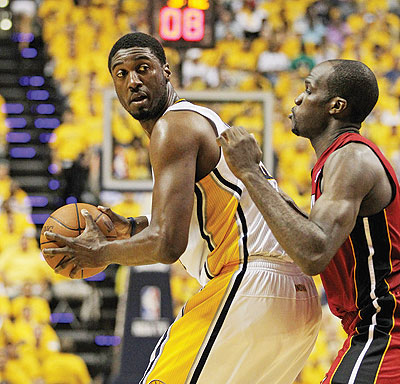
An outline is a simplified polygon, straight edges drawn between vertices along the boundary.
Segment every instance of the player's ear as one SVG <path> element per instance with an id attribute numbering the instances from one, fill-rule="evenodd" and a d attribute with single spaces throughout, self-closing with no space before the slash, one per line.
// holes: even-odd
<path id="1" fill-rule="evenodd" d="M 335 97 L 330 100 L 330 107 L 329 112 L 331 115 L 335 115 L 339 113 L 343 113 L 346 109 L 348 105 L 347 100 L 343 98 L 339 97 Z"/>
<path id="2" fill-rule="evenodd" d="M 171 71 L 168 63 L 164 64 L 163 67 L 164 75 L 167 81 L 169 81 L 171 76 Z"/>

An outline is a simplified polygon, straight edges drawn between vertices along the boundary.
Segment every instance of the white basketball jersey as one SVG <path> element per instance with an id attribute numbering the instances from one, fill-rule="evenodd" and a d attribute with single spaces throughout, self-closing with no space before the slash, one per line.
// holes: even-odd
<path id="1" fill-rule="evenodd" d="M 247 190 L 244 185 L 230 170 L 221 151 L 220 159 L 216 167 L 206 176 L 196 183 L 194 204 L 190 227 L 188 245 L 180 260 L 189 273 L 203 285 L 220 273 L 223 268 L 228 265 L 247 262 L 248 255 L 257 254 L 274 257 L 288 262 L 292 261 L 278 243 L 257 207 L 251 199 Z M 216 113 L 207 108 L 182 100 L 167 108 L 166 113 L 177 111 L 192 111 L 205 117 L 216 129 L 219 134 L 229 128 Z M 274 188 L 278 189 L 276 181 L 269 174 L 261 163 L 261 169 L 268 180 Z"/>

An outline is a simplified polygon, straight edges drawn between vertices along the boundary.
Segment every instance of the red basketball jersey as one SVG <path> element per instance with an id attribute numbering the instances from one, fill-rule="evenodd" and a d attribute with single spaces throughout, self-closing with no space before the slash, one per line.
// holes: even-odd
<path id="1" fill-rule="evenodd" d="M 399 185 L 393 168 L 375 144 L 356 133 L 344 133 L 321 155 L 312 171 L 312 204 L 322 195 L 321 186 L 324 165 L 329 156 L 337 149 L 351 142 L 365 143 L 376 154 L 385 169 L 392 186 L 392 198 L 390 203 L 385 209 L 374 215 L 366 217 L 358 216 L 353 230 L 321 275 L 329 306 L 333 314 L 342 319 L 343 326 L 347 333 L 352 332 L 355 327 L 365 326 L 380 319 L 387 319 L 392 317 L 397 303 L 392 292 L 399 290 L 400 280 L 400 208 Z M 388 321 L 388 328 L 393 324 Z"/>

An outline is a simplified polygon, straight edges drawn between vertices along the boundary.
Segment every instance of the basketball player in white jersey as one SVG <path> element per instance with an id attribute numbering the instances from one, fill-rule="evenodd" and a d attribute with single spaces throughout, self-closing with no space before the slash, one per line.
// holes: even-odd
<path id="1" fill-rule="evenodd" d="M 313 347 L 319 327 L 320 317 L 319 299 L 312 279 L 303 274 L 282 249 L 274 237 L 241 181 L 230 172 L 215 138 L 227 127 L 216 114 L 207 108 L 196 106 L 179 98 L 170 82 L 171 73 L 163 49 L 156 39 L 142 33 L 133 33 L 124 36 L 116 42 L 109 55 L 109 68 L 119 100 L 132 117 L 138 120 L 150 139 L 149 153 L 154 175 L 151 221 L 144 217 L 128 220 L 117 216 L 108 209 L 103 210 L 112 218 L 119 232 L 119 240 L 108 243 L 86 212 L 87 228 L 81 236 L 73 239 L 48 233 L 47 237 L 65 244 L 64 248 L 45 250 L 46 255 L 68 254 L 57 270 L 74 265 L 70 276 L 75 276 L 82 268 L 106 266 L 112 263 L 132 266 L 157 263 L 171 264 L 179 259 L 191 275 L 198 279 L 203 288 L 188 301 L 177 318 L 160 340 L 153 353 L 141 383 L 160 382 L 167 384 L 199 383 L 204 384 L 291 384 L 296 378 Z M 266 178 L 278 190 L 276 183 L 262 166 Z"/>

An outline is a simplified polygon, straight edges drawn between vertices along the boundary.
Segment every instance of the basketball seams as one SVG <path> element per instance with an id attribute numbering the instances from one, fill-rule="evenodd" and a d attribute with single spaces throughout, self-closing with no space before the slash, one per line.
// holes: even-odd
<path id="1" fill-rule="evenodd" d="M 78 228 L 72 228 L 62 222 L 62 221 L 51 215 L 50 214 L 49 218 L 55 221 L 59 224 L 65 228 L 69 230 L 76 231 L 80 232 L 80 230 L 79 226 Z M 78 226 L 79 224 L 79 219 L 78 221 Z"/>
<path id="2" fill-rule="evenodd" d="M 48 240 L 50 241 L 40 242 L 40 246 L 50 244 L 54 244 L 58 246 L 58 245 L 56 241 Z"/>
<path id="3" fill-rule="evenodd" d="M 65 258 L 68 256 L 64 255 L 55 266 L 54 268 L 56 268 L 61 265 L 61 264 L 65 259 Z"/>

